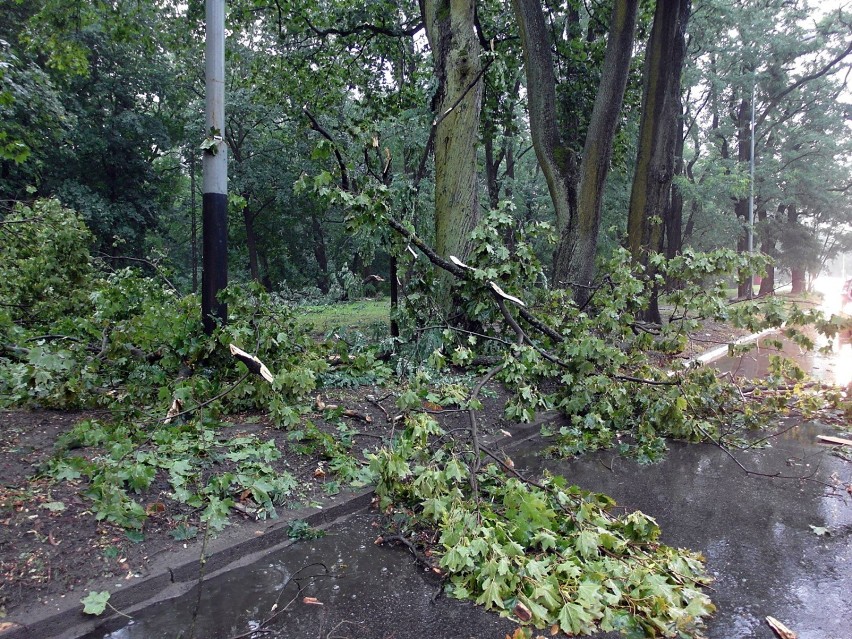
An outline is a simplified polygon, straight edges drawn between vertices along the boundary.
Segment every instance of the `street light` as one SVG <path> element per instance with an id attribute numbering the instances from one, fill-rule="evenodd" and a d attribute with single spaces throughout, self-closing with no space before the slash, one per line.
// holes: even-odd
<path id="1" fill-rule="evenodd" d="M 754 212 L 754 180 L 755 158 L 755 83 L 753 80 L 751 103 L 750 138 L 750 164 L 749 168 L 750 184 L 748 215 L 748 228 L 747 232 L 748 240 L 748 252 L 750 256 L 753 252 Z M 753 298 L 753 275 L 749 272 L 748 279 L 748 298 Z"/>

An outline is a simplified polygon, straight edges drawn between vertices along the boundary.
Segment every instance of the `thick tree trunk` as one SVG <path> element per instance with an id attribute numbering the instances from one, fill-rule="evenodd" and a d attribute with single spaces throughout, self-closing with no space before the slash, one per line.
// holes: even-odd
<path id="1" fill-rule="evenodd" d="M 513 0 L 513 6 L 520 30 L 527 83 L 528 108 L 533 146 L 548 187 L 555 211 L 557 230 L 563 232 L 577 208 L 578 158 L 561 134 L 557 125 L 556 96 L 556 80 L 551 51 L 550 33 L 545 22 L 540 0 Z"/>
<path id="2" fill-rule="evenodd" d="M 645 266 L 647 276 L 652 277 L 648 256 L 662 249 L 662 223 L 669 197 L 674 173 L 675 152 L 680 112 L 680 83 L 685 51 L 685 30 L 689 15 L 690 0 L 658 0 L 645 60 L 642 115 L 640 126 L 638 151 L 628 217 L 628 245 L 634 261 Z M 645 319 L 660 322 L 655 293 Z"/>
<path id="3" fill-rule="evenodd" d="M 464 261 L 469 251 L 469 234 L 478 222 L 479 211 L 476 150 L 478 141 L 482 88 L 479 42 L 474 29 L 474 0 L 421 0 L 421 9 L 438 79 L 438 88 L 433 105 L 437 124 L 434 141 L 435 159 L 435 250 L 443 257 L 456 256 Z M 446 308 L 452 303 L 448 296 L 449 279 L 444 277 L 438 294 L 446 299 L 440 300 Z"/>
<path id="4" fill-rule="evenodd" d="M 681 253 L 683 245 L 683 220 L 684 198 L 680 187 L 673 182 L 671 188 L 669 202 L 665 210 L 664 221 L 664 241 L 665 255 L 669 260 Z M 678 120 L 679 133 L 675 139 L 675 176 L 683 176 L 685 172 L 683 157 L 685 142 L 685 123 L 682 103 L 678 94 L 680 116 Z"/>
<path id="5" fill-rule="evenodd" d="M 575 285 L 574 299 L 580 304 L 585 303 L 590 295 L 596 255 L 604 187 L 609 170 L 615 133 L 620 120 L 622 104 L 630 67 L 639 0 L 617 0 L 614 4 L 601 79 L 590 121 L 582 158 L 576 215 L 572 216 L 562 233 L 554 260 L 554 281 L 557 286 Z"/>

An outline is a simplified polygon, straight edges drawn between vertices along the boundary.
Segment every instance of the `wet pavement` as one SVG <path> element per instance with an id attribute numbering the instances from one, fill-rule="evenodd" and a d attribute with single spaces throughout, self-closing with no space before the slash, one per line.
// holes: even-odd
<path id="1" fill-rule="evenodd" d="M 254 564 L 206 581 L 203 586 L 200 607 L 197 589 L 181 597 L 155 605 L 134 616 L 135 621 L 111 633 L 103 630 L 86 635 L 90 639 L 172 639 L 190 636 L 194 612 L 197 608 L 194 637 L 200 639 L 237 637 L 257 628 L 277 610 L 291 605 L 263 627 L 264 631 L 254 636 L 278 639 L 478 639 L 482 637 L 503 638 L 517 626 L 513 623 L 472 604 L 439 596 L 439 580 L 420 569 L 404 549 L 374 545 L 379 530 L 373 525 L 378 517 L 370 514 L 357 514 L 330 528 L 326 536 L 316 540 L 299 542 Z M 312 597 L 323 605 L 305 604 L 304 597 Z"/>
<path id="2" fill-rule="evenodd" d="M 654 517 L 662 528 L 662 542 L 702 552 L 715 581 L 709 594 L 719 610 L 707 625 L 709 639 L 774 638 L 764 620 L 767 615 L 775 617 L 797 633 L 799 639 L 852 639 L 852 498 L 844 490 L 830 491 L 819 482 L 833 483 L 833 476 L 845 484 L 852 484 L 852 464 L 831 454 L 828 448 L 815 443 L 815 435 L 824 431 L 812 426 L 800 426 L 773 440 L 771 448 L 735 453 L 738 459 L 747 469 L 769 475 L 812 478 L 804 480 L 747 475 L 720 449 L 711 445 L 672 444 L 667 458 L 659 464 L 643 466 L 608 452 L 585 457 L 582 461 L 545 460 L 531 452 L 514 458 L 515 464 L 534 472 L 545 468 L 586 489 L 609 494 L 623 507 L 640 510 Z M 816 535 L 823 527 L 829 534 Z"/>
<path id="3" fill-rule="evenodd" d="M 816 441 L 816 435 L 827 431 L 821 425 L 780 423 L 769 447 L 734 453 L 742 466 L 760 475 L 745 473 L 724 451 L 712 445 L 672 445 L 664 462 L 643 466 L 607 451 L 570 461 L 544 459 L 539 453 L 542 443 L 511 452 L 516 467 L 533 476 L 545 470 L 563 475 L 584 489 L 606 493 L 628 510 L 641 510 L 658 520 L 665 544 L 701 551 L 715 580 L 709 593 L 719 610 L 706 627 L 709 639 L 769 639 L 775 636 L 765 622 L 766 615 L 775 617 L 798 634 L 798 639 L 852 639 L 852 496 L 842 488 L 852 484 L 852 464 Z M 134 622 L 112 625 L 87 635 L 87 639 L 154 639 L 192 636 L 208 639 L 246 637 L 274 612 L 293 602 L 254 637 L 330 639 L 426 639 L 503 638 L 515 628 L 511 622 L 471 604 L 438 596 L 438 581 L 418 567 L 405 549 L 375 546 L 375 516 L 360 513 L 329 528 L 326 538 L 299 543 L 266 556 L 255 564 L 205 580 L 200 598 L 197 590 L 134 614 Z M 825 380 L 844 382 L 838 371 L 847 365 L 836 357 L 809 362 Z M 745 373 L 760 372 L 767 358 L 766 348 L 747 360 L 721 363 L 721 367 Z M 314 597 L 321 605 L 304 604 L 304 597 Z"/>

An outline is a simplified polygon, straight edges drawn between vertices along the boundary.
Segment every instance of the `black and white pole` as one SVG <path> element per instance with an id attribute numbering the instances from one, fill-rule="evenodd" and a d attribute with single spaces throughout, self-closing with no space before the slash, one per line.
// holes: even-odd
<path id="1" fill-rule="evenodd" d="M 224 57 L 225 35 L 224 27 L 225 15 L 225 0 L 206 0 L 206 35 L 205 58 L 206 96 L 205 120 L 206 132 L 203 161 L 202 244 L 202 316 L 205 332 L 211 334 L 218 322 L 225 322 L 227 318 L 227 306 L 218 300 L 218 293 L 227 286 L 227 147 L 223 140 L 225 127 L 224 104 L 225 68 Z"/>

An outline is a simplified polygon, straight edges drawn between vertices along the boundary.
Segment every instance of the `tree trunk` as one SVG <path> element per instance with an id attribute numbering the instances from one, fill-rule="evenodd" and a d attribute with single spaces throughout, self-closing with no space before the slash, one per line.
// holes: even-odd
<path id="1" fill-rule="evenodd" d="M 487 127 L 483 137 L 483 141 L 485 156 L 486 185 L 488 194 L 489 206 L 492 210 L 496 209 L 499 203 L 499 191 L 500 191 L 498 178 L 499 166 L 502 159 L 502 153 L 495 157 L 494 146 L 494 137 L 497 130 L 493 127 Z"/>
<path id="2" fill-rule="evenodd" d="M 671 187 L 669 203 L 665 210 L 664 221 L 664 238 L 665 254 L 668 259 L 672 259 L 681 253 L 683 246 L 683 220 L 684 198 L 681 188 L 673 182 Z M 682 103 L 678 94 L 679 111 L 681 115 L 678 119 L 679 125 L 679 133 L 675 139 L 675 176 L 682 176 L 686 173 L 683 159 L 685 140 L 685 121 Z"/>
<path id="3" fill-rule="evenodd" d="M 198 254 L 197 231 L 196 182 L 196 159 L 194 149 L 190 151 L 190 178 L 191 200 L 191 236 L 190 240 L 191 246 L 191 257 L 192 289 L 193 293 L 198 293 Z"/>
<path id="4" fill-rule="evenodd" d="M 807 288 L 806 270 L 799 266 L 791 266 L 791 294 L 796 295 L 805 293 Z M 787 208 L 789 226 L 794 226 L 799 224 L 798 215 L 798 210 L 795 205 L 789 205 Z"/>
<path id="5" fill-rule="evenodd" d="M 738 153 L 737 158 L 740 163 L 746 163 L 750 162 L 751 128 L 750 123 L 751 103 L 744 98 L 740 103 L 737 115 L 738 133 Z M 738 237 L 737 249 L 740 254 L 748 251 L 748 218 L 749 202 L 748 197 L 740 197 L 735 204 L 735 213 L 742 226 L 743 230 Z M 738 285 L 738 297 L 744 299 L 753 297 L 752 281 L 749 276 L 741 274 Z"/>
<path id="6" fill-rule="evenodd" d="M 474 0 L 421 0 L 421 9 L 438 79 L 438 88 L 433 104 L 437 124 L 434 139 L 435 161 L 435 248 L 439 255 L 446 258 L 452 255 L 464 260 L 469 252 L 469 235 L 478 221 L 479 211 L 477 169 L 477 147 L 482 90 L 481 67 L 479 56 L 480 47 L 474 26 Z M 452 304 L 449 295 L 450 279 L 441 276 L 438 294 L 441 304 L 447 308 Z"/>
<path id="7" fill-rule="evenodd" d="M 389 268 L 390 290 L 390 331 L 391 337 L 396 338 L 400 337 L 399 323 L 397 317 L 399 302 L 399 291 L 398 264 L 396 255 L 391 252 Z"/>
<path id="8" fill-rule="evenodd" d="M 273 284 L 271 278 L 268 256 L 268 254 L 266 250 L 258 248 L 258 255 L 262 271 L 261 281 L 263 285 L 268 292 L 272 292 L 273 288 Z"/>
<path id="9" fill-rule="evenodd" d="M 766 274 L 761 281 L 758 296 L 762 297 L 774 294 L 775 282 L 775 268 L 774 263 L 769 263 L 766 268 Z M 761 238 L 761 252 L 774 259 L 778 257 L 778 251 L 774 235 L 770 234 L 765 224 L 761 227 L 765 230 Z M 757 213 L 758 221 L 765 223 L 767 220 L 767 214 L 766 210 L 761 208 Z M 779 212 L 783 209 L 783 205 L 779 205 Z"/>
<path id="10" fill-rule="evenodd" d="M 678 120 L 681 112 L 679 100 L 682 68 L 685 55 L 685 30 L 689 15 L 690 0 L 658 0 L 645 60 L 642 111 L 637 158 L 628 216 L 628 245 L 634 262 L 644 265 L 649 278 L 653 276 L 649 261 L 650 254 L 662 250 L 663 219 L 673 179 Z M 660 322 L 655 293 L 645 319 Z"/>
<path id="11" fill-rule="evenodd" d="M 330 287 L 328 268 L 328 261 L 323 230 L 319 220 L 315 215 L 311 215 L 313 242 L 313 252 L 320 272 L 320 276 L 317 280 L 317 285 L 323 294 L 328 294 Z"/>
<path id="12" fill-rule="evenodd" d="M 575 285 L 574 299 L 580 304 L 584 304 L 590 296 L 596 255 L 604 187 L 609 170 L 615 133 L 620 120 L 622 104 L 630 67 L 639 0 L 617 0 L 614 4 L 601 79 L 589 125 L 582 158 L 576 215 L 571 217 L 566 228 L 562 228 L 560 241 L 554 259 L 554 281 L 557 286 Z"/>
<path id="13" fill-rule="evenodd" d="M 247 205 L 243 209 L 243 217 L 245 229 L 250 271 L 252 279 L 258 283 L 262 283 L 260 275 L 258 259 L 257 240 L 256 233 L 254 227 L 254 221 L 255 217 Z"/>
<path id="14" fill-rule="evenodd" d="M 513 7 L 520 30 L 527 84 L 528 108 L 532 141 L 539 164 L 546 180 L 555 211 L 556 225 L 559 232 L 566 228 L 577 207 L 578 160 L 575 153 L 560 133 L 557 124 L 556 99 L 556 79 L 551 51 L 550 37 L 539 0 L 513 0 Z"/>

